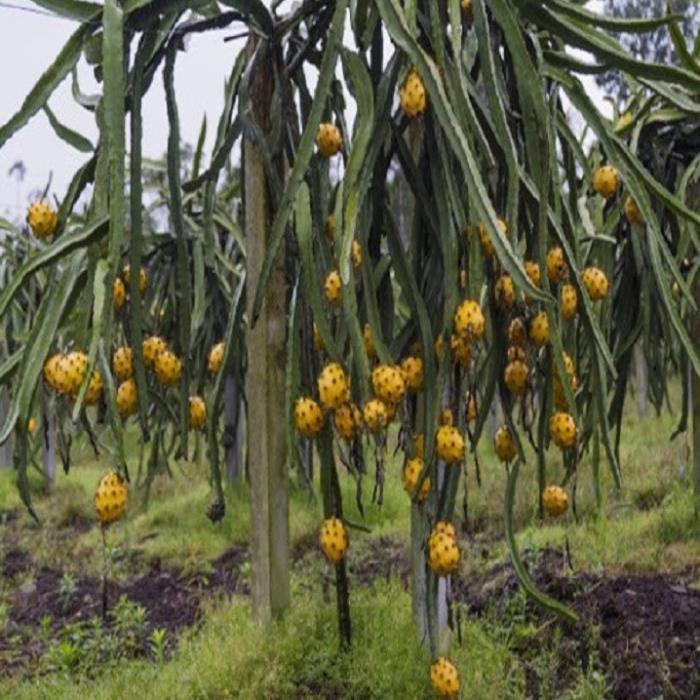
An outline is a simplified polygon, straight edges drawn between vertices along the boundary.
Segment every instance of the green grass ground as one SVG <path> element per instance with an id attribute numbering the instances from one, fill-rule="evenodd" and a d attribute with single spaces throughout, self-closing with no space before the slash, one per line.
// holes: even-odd
<path id="1" fill-rule="evenodd" d="M 293 603 L 288 615 L 267 630 L 252 621 L 247 598 L 211 599 L 201 628 L 183 633 L 171 658 L 158 663 L 143 659 L 97 665 L 86 674 L 62 671 L 27 678 L 15 677 L 0 681 L 0 698 L 123 698 L 127 687 L 148 698 L 428 698 L 427 657 L 412 633 L 410 597 L 396 577 L 361 586 L 350 584 L 354 642 L 351 652 L 339 654 L 334 599 L 324 593 L 324 565 L 320 557 L 310 556 L 292 573 Z M 520 548 L 562 547 L 567 537 L 576 569 L 600 572 L 690 571 L 696 582 L 700 564 L 700 538 L 688 481 L 688 454 L 684 436 L 669 442 L 675 418 L 667 416 L 639 421 L 631 417 L 626 421 L 621 458 L 626 487 L 617 494 L 605 469 L 603 511 L 596 513 L 590 460 L 582 461 L 578 483 L 578 523 L 568 514 L 563 522 L 539 524 L 535 516 L 536 489 L 533 469 L 523 470 L 516 508 Z M 250 516 L 245 486 L 227 492 L 227 517 L 215 526 L 204 517 L 210 496 L 204 464 L 174 465 L 174 478 L 157 477 L 147 510 L 133 493 L 127 518 L 109 531 L 109 543 L 118 551 L 139 555 L 117 559 L 112 575 L 125 577 L 157 561 L 194 571 L 233 545 L 248 541 Z M 95 460 L 86 447 L 80 449 L 70 475 L 60 474 L 52 494 L 37 495 L 37 510 L 45 525 L 37 529 L 23 512 L 14 527 L 20 547 L 32 552 L 35 561 L 82 573 L 98 573 L 102 562 L 98 528 L 75 528 L 68 539 L 55 536 L 63 525 L 92 519 L 91 494 L 107 462 Z M 451 655 L 460 670 L 466 698 L 524 698 L 526 678 L 514 649 L 533 634 L 516 601 L 506 618 L 487 615 L 461 621 L 462 641 L 452 645 Z M 507 555 L 501 538 L 505 472 L 487 443 L 480 445 L 481 489 L 476 486 L 471 462 L 468 479 L 469 513 L 476 532 L 468 540 L 463 557 L 464 575 L 486 570 Z M 400 486 L 399 463 L 389 463 L 383 507 L 366 504 L 365 521 L 372 533 L 352 532 L 350 561 L 361 558 L 372 540 L 383 534 L 408 543 L 409 503 Z M 538 649 L 528 663 L 539 676 L 541 697 L 604 698 L 605 680 L 596 662 L 584 673 L 579 670 L 564 695 L 550 676 L 555 665 L 545 649 Z M 291 490 L 291 545 L 310 540 L 320 520 L 320 504 L 307 490 Z M 0 511 L 20 508 L 11 471 L 0 474 Z M 344 478 L 346 513 L 352 520 L 362 520 L 354 500 L 355 482 Z M 553 450 L 548 470 L 554 482 L 562 468 Z M 364 492 L 372 491 L 369 477 Z"/>

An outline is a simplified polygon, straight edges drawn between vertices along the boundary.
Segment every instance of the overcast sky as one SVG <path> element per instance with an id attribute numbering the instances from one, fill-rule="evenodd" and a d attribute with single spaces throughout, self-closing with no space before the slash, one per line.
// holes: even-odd
<path id="1" fill-rule="evenodd" d="M 6 7 L 0 1 L 0 64 L 3 68 L 0 80 L 0 122 L 4 123 L 18 108 L 37 79 L 56 57 L 72 31 L 77 27 L 75 23 L 42 13 L 28 12 Z M 0 150 L 0 216 L 23 209 L 33 190 L 42 189 L 53 172 L 52 193 L 62 197 L 72 174 L 87 158 L 86 154 L 77 151 L 57 138 L 44 114 L 40 112 Z M 176 87 L 180 112 L 181 132 L 185 140 L 195 142 L 205 112 L 209 123 L 208 140 L 211 145 L 222 104 L 224 83 L 241 45 L 241 41 L 224 43 L 222 38 L 238 31 L 233 24 L 231 30 L 190 37 L 187 51 L 179 54 L 176 66 Z M 162 75 L 160 71 L 144 102 L 144 156 L 160 157 L 166 149 L 168 123 L 166 115 Z M 97 137 L 94 115 L 76 104 L 71 93 L 71 80 L 69 76 L 48 103 L 58 118 L 95 142 Z M 99 92 L 89 66 L 81 60 L 79 77 L 82 92 Z M 21 159 L 27 169 L 24 183 L 19 183 L 7 174 L 13 164 Z M 37 7 L 27 0 L 7 0 L 10 4 L 30 8 Z"/>
<path id="2" fill-rule="evenodd" d="M 30 0 L 0 0 L 0 64 L 2 71 L 0 82 L 0 123 L 4 123 L 16 111 L 35 82 L 60 51 L 77 24 L 39 10 Z M 43 190 L 52 173 L 51 193 L 62 197 L 72 174 L 88 157 L 57 138 L 44 114 L 40 112 L 0 150 L 0 216 L 15 218 L 25 207 L 29 197 L 38 190 Z M 208 146 L 212 142 L 222 103 L 223 85 L 243 41 L 223 43 L 223 37 L 237 31 L 234 24 L 233 29 L 192 36 L 186 52 L 179 54 L 176 66 L 176 86 L 183 139 L 191 143 L 196 140 L 203 114 L 208 118 Z M 161 71 L 144 102 L 144 156 L 159 157 L 165 152 L 168 128 Z M 95 142 L 97 133 L 93 114 L 78 105 L 71 95 L 71 81 L 68 77 L 54 94 L 48 104 L 59 119 Z M 81 61 L 79 68 L 80 85 L 83 92 L 99 92 L 91 68 Z M 8 174 L 13 164 L 22 160 L 27 168 L 23 183 Z"/>

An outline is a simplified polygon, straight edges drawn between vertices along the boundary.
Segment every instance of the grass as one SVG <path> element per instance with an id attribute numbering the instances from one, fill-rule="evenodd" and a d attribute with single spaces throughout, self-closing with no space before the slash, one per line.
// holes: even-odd
<path id="1" fill-rule="evenodd" d="M 195 700 L 199 698 L 264 698 L 269 699 L 330 697 L 369 698 L 426 698 L 429 694 L 426 657 L 414 640 L 408 595 L 395 580 L 354 591 L 352 600 L 356 642 L 350 655 L 337 652 L 335 606 L 296 592 L 290 614 L 267 630 L 252 621 L 248 602 L 240 599 L 211 606 L 201 632 L 184 635 L 175 656 L 159 667 L 145 660 L 106 668 L 96 681 L 58 675 L 29 682 L 13 681 L 1 689 L 10 697 L 108 700 L 124 698 L 124 688 L 137 688 L 141 697 Z M 520 697 L 523 677 L 513 661 L 504 639 L 476 624 L 463 624 L 464 641 L 453 657 L 463 670 L 463 683 L 484 700 Z"/>
<path id="2" fill-rule="evenodd" d="M 338 653 L 335 604 L 326 593 L 328 572 L 319 557 L 309 556 L 292 572 L 293 604 L 287 616 L 267 629 L 251 621 L 248 599 L 211 600 L 201 628 L 183 633 L 171 658 L 161 663 L 139 660 L 103 665 L 93 677 L 61 673 L 0 681 L 0 697 L 35 698 L 123 698 L 125 688 L 138 688 L 142 697 L 165 698 L 421 698 L 428 697 L 427 656 L 413 635 L 410 597 L 396 578 L 360 587 L 350 580 L 354 643 L 350 653 Z M 688 455 L 684 436 L 668 442 L 675 418 L 667 416 L 641 421 L 627 417 L 621 454 L 625 488 L 616 493 L 609 470 L 603 469 L 603 508 L 597 512 L 589 457 L 580 464 L 577 488 L 578 521 L 569 514 L 563 521 L 539 523 L 536 518 L 536 481 L 533 467 L 523 469 L 516 506 L 520 548 L 562 547 L 568 538 L 575 568 L 611 573 L 700 570 L 700 536 L 688 480 Z M 234 544 L 248 542 L 251 515 L 244 485 L 227 490 L 227 517 L 214 526 L 204 516 L 211 496 L 204 463 L 177 463 L 172 479 L 162 474 L 154 480 L 148 509 L 143 506 L 139 492 L 132 492 L 128 517 L 109 531 L 110 545 L 137 556 L 120 559 L 113 575 L 126 577 L 158 561 L 186 569 L 201 567 Z M 509 609 L 479 618 L 461 617 L 461 644 L 455 639 L 450 652 L 471 698 L 522 698 L 526 692 L 526 672 L 538 678 L 541 696 L 585 700 L 605 697 L 605 678 L 595 662 L 585 674 L 578 669 L 562 691 L 556 675 L 556 639 L 548 646 L 534 645 L 531 656 L 521 652 L 540 633 L 523 615 L 524 598 L 517 595 Z M 84 447 L 78 449 L 70 475 L 60 474 L 50 496 L 34 478 L 37 511 L 46 525 L 38 529 L 25 514 L 9 525 L 37 562 L 97 574 L 101 560 L 98 528 L 70 530 L 71 538 L 61 538 L 61 525 L 92 521 L 91 493 L 109 461 L 96 458 Z M 479 447 L 482 484 L 477 488 L 472 459 L 468 471 L 470 541 L 462 564 L 466 572 L 487 569 L 507 554 L 502 539 L 502 504 L 506 474 L 486 440 Z M 361 557 L 370 542 L 382 534 L 408 543 L 409 503 L 399 481 L 400 460 L 388 459 L 383 506 L 370 504 L 371 476 L 364 483 L 365 523 L 372 533 L 351 532 L 351 558 Z M 308 491 L 292 487 L 290 509 L 291 545 L 295 546 L 313 538 L 321 516 L 320 502 Z M 12 472 L 0 473 L 0 512 L 20 508 Z M 356 501 L 356 483 L 346 476 L 342 483 L 347 518 L 363 522 Z M 563 469 L 553 449 L 547 475 L 556 483 Z"/>

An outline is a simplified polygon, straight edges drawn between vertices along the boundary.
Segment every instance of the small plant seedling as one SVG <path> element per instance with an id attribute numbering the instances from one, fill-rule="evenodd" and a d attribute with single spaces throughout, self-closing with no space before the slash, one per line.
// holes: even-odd
<path id="1" fill-rule="evenodd" d="M 167 630 L 164 628 L 158 628 L 153 630 L 148 639 L 148 644 L 156 663 L 159 664 L 163 662 L 164 658 L 165 649 L 167 641 Z"/>
<path id="2" fill-rule="evenodd" d="M 59 586 L 59 595 L 61 599 L 62 606 L 64 610 L 70 607 L 77 594 L 78 588 L 77 582 L 75 578 L 71 573 L 66 571 L 64 573 Z"/>

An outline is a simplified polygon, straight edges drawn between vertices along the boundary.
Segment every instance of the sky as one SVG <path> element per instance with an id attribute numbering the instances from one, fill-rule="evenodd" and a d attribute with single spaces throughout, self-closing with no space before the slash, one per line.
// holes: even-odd
<path id="1" fill-rule="evenodd" d="M 38 190 L 42 191 L 53 174 L 51 192 L 62 198 L 73 173 L 88 157 L 57 138 L 45 115 L 40 112 L 0 150 L 0 216 L 14 215 L 25 207 L 28 197 Z M 18 109 L 29 90 L 58 54 L 77 24 L 52 15 L 6 7 L 3 0 L 0 4 L 0 64 L 3 68 L 0 80 L 0 122 L 4 123 Z M 226 30 L 191 36 L 186 51 L 177 56 L 175 86 L 179 100 L 181 133 L 186 141 L 195 142 L 205 113 L 208 121 L 208 146 L 213 142 L 217 122 L 223 103 L 224 83 L 243 41 L 223 42 L 225 36 L 237 33 L 236 24 Z M 167 146 L 168 125 L 161 71 L 144 100 L 144 156 L 155 158 L 162 156 Z M 61 84 L 48 104 L 59 119 L 94 142 L 98 139 L 94 114 L 79 106 L 72 97 L 70 77 Z M 82 60 L 79 65 L 79 82 L 83 93 L 95 93 L 100 91 L 90 68 Z M 21 160 L 26 165 L 26 174 L 23 184 L 7 174 L 13 164 Z M 14 6 L 33 9 L 37 6 L 26 0 L 6 0 Z"/>
<path id="2" fill-rule="evenodd" d="M 0 123 L 4 123 L 18 109 L 29 90 L 58 54 L 77 24 L 43 11 L 29 0 L 0 0 L 0 64 L 3 68 L 0 80 Z M 73 173 L 88 157 L 58 139 L 43 112 L 38 114 L 0 150 L 0 217 L 13 219 L 24 210 L 30 197 L 42 191 L 51 177 L 51 194 L 62 198 Z M 176 65 L 175 87 L 178 98 L 182 138 L 190 143 L 195 143 L 204 114 L 208 119 L 207 147 L 211 146 L 223 99 L 223 86 L 236 55 L 242 48 L 243 40 L 224 42 L 224 37 L 236 33 L 239 27 L 232 25 L 225 30 L 190 36 L 187 51 L 179 53 Z M 161 71 L 144 100 L 144 156 L 154 158 L 162 156 L 166 149 L 168 128 Z M 59 120 L 95 142 L 97 137 L 94 115 L 78 105 L 72 97 L 70 77 L 61 84 L 48 103 Z M 79 65 L 79 83 L 84 94 L 100 91 L 90 68 L 82 60 Z M 22 161 L 27 169 L 23 181 L 8 172 L 17 161 Z M 597 89 L 593 82 L 589 81 L 591 90 Z M 590 2 L 593 9 L 600 2 Z"/>

